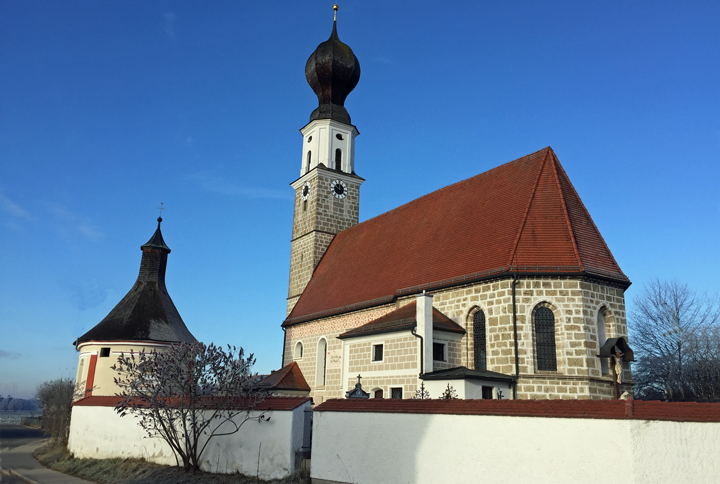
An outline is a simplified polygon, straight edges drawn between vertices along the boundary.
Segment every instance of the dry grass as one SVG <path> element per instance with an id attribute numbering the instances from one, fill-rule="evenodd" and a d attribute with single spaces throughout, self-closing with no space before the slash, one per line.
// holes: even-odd
<path id="1" fill-rule="evenodd" d="M 103 484 L 240 484 L 262 483 L 273 484 L 310 484 L 309 472 L 302 472 L 281 480 L 264 481 L 239 474 L 217 474 L 201 472 L 195 475 L 187 474 L 181 468 L 158 465 L 139 459 L 75 459 L 63 445 L 41 447 L 34 453 L 34 457 L 44 465 L 58 471 L 88 480 Z"/>

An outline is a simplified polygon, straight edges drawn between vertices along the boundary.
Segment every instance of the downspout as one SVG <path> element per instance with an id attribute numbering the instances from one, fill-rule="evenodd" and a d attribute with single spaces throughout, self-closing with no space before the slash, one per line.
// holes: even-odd
<path id="1" fill-rule="evenodd" d="M 516 301 L 516 284 L 518 281 L 517 275 L 514 273 L 512 284 L 513 323 L 514 341 L 515 363 L 515 380 L 513 388 L 513 399 L 517 399 L 517 385 L 519 378 L 519 365 L 518 342 L 517 324 Z"/>
<path id="2" fill-rule="evenodd" d="M 424 374 L 423 369 L 424 368 L 423 361 L 423 343 L 424 345 L 423 337 L 419 335 L 416 333 L 417 327 L 417 322 L 416 325 L 411 331 L 411 334 L 416 337 L 420 339 L 420 371 L 419 376 L 422 376 Z"/>
<path id="3" fill-rule="evenodd" d="M 282 361 L 280 367 L 281 368 L 285 367 L 284 366 L 284 361 L 286 349 L 286 327 L 282 326 L 281 327 L 282 329 L 284 334 L 283 339 L 283 344 Z"/>

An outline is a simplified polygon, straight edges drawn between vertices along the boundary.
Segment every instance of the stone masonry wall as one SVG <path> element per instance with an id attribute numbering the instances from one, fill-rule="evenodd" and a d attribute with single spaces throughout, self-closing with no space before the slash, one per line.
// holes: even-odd
<path id="1" fill-rule="evenodd" d="M 295 360 L 298 364 L 305 378 L 312 389 L 310 395 L 317 404 L 329 398 L 343 398 L 345 393 L 348 389 L 340 379 L 343 364 L 342 355 L 342 341 L 336 337 L 353 328 L 360 326 L 380 317 L 396 309 L 395 304 L 380 307 L 317 320 L 291 326 L 286 329 L 285 339 L 284 366 L 293 361 L 295 345 L 299 342 L 303 345 L 303 358 Z M 321 337 L 327 341 L 327 359 L 326 382 L 325 387 L 317 388 L 315 384 L 317 376 L 317 351 Z"/>
<path id="2" fill-rule="evenodd" d="M 349 358 L 346 388 L 353 388 L 357 380 L 356 375 L 360 374 L 370 376 L 363 376 L 362 383 L 365 391 L 371 392 L 381 388 L 385 397 L 389 398 L 391 394 L 391 388 L 403 387 L 403 395 L 409 395 L 415 391 L 418 371 L 418 339 L 408 332 L 398 333 L 379 334 L 374 336 L 372 341 L 365 341 L 358 343 L 347 340 Z M 383 344 L 383 360 L 378 362 L 372 361 L 371 347 L 376 344 Z M 393 375 L 374 376 L 376 372 L 396 373 Z"/>
<path id="3" fill-rule="evenodd" d="M 520 278 L 516 287 L 519 365 L 521 378 L 518 387 L 518 398 L 611 398 L 613 389 L 611 376 L 600 376 L 600 361 L 597 357 L 597 313 L 602 307 L 606 311 L 606 337 L 627 336 L 623 290 L 606 285 L 567 278 L 547 278 Z M 453 288 L 435 292 L 434 306 L 468 330 L 462 365 L 473 368 L 474 354 L 472 316 L 477 309 L 485 311 L 486 330 L 487 370 L 513 375 L 515 371 L 512 313 L 512 279 Z M 549 307 L 555 315 L 557 372 L 538 371 L 534 347 L 533 314 L 541 306 Z M 631 378 L 629 370 L 624 374 L 624 381 Z"/>
<path id="4" fill-rule="evenodd" d="M 597 314 L 602 310 L 605 315 L 606 337 L 627 337 L 627 329 L 623 289 L 604 283 L 573 278 L 520 278 L 516 287 L 518 342 L 520 374 L 517 398 L 614 398 L 611 374 L 601 375 L 600 359 L 595 356 L 598 351 Z M 472 284 L 434 291 L 433 305 L 468 331 L 461 341 L 448 340 L 448 362 L 434 362 L 434 370 L 463 365 L 473 369 L 474 357 L 472 316 L 477 309 L 485 312 L 486 330 L 487 369 L 514 376 L 515 366 L 512 315 L 512 279 L 505 279 Z M 300 366 L 313 391 L 310 396 L 325 398 L 341 398 L 344 392 L 353 387 L 357 373 L 352 366 L 342 388 L 340 384 L 342 342 L 336 335 L 375 319 L 413 300 L 413 295 L 399 300 L 394 304 L 300 324 L 286 329 L 285 365 L 292 361 L 294 344 L 302 340 L 305 350 Z M 557 372 L 538 371 L 534 346 L 533 316 L 537 308 L 545 306 L 552 310 L 555 316 Z M 321 336 L 328 340 L 328 356 L 327 385 L 319 391 L 314 388 L 317 344 Z M 405 398 L 412 397 L 418 378 L 398 375 L 398 385 L 403 385 Z M 370 384 L 385 388 L 390 377 L 363 381 L 363 387 L 368 391 Z M 623 382 L 631 381 L 631 373 L 626 363 Z M 631 385 L 623 385 L 620 391 L 631 390 Z M 371 358 L 368 349 L 367 362 Z"/>
<path id="5" fill-rule="evenodd" d="M 334 236 L 323 232 L 314 231 L 309 233 L 298 239 L 292 241 L 291 246 L 291 263 L 287 311 L 288 315 L 304 289 L 307 285 L 312 275 L 315 268 L 319 262 Z"/>
<path id="6" fill-rule="evenodd" d="M 305 177 L 310 184 L 310 193 L 306 201 L 301 198 L 304 184 L 299 186 L 295 193 L 294 212 L 287 311 L 288 315 L 309 281 L 315 268 L 324 254 L 335 234 L 358 223 L 359 211 L 359 183 L 346 182 L 348 186 L 348 195 L 343 199 L 338 199 L 333 196 L 330 188 L 332 181 L 336 179 L 335 172 L 317 167 Z"/>

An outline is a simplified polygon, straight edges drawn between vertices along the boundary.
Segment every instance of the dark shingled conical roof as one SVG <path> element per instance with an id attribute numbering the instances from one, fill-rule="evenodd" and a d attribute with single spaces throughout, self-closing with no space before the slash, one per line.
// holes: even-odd
<path id="1" fill-rule="evenodd" d="M 162 221 L 162 217 L 158 217 L 157 221 L 158 223 L 158 227 L 153 235 L 149 241 L 141 247 L 141 249 L 148 248 L 157 248 L 170 253 L 171 249 L 166 245 L 162 236 L 160 225 Z"/>
<path id="2" fill-rule="evenodd" d="M 138 277 L 133 287 L 108 315 L 97 325 L 78 339 L 75 344 L 91 341 L 152 341 L 174 343 L 192 343 L 197 341 L 187 328 L 168 293 L 165 284 L 165 275 L 169 250 L 163 239 L 160 228 L 161 217 L 159 218 L 157 230 L 149 241 L 141 247 L 143 253 Z"/>
<path id="3" fill-rule="evenodd" d="M 358 83 L 360 76 L 360 63 L 350 47 L 340 41 L 337 34 L 336 20 L 334 21 L 333 28 L 330 38 L 318 46 L 307 61 L 305 72 L 308 83 L 318 97 L 319 107 L 313 111 L 310 117 L 310 121 L 321 119 L 332 119 L 347 124 L 351 124 L 350 116 L 344 106 L 345 99 Z"/>

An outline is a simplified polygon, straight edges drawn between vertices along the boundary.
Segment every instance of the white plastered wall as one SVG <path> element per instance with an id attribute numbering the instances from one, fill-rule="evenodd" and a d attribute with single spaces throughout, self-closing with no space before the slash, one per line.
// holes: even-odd
<path id="1" fill-rule="evenodd" d="M 248 475 L 258 475 L 262 479 L 280 479 L 292 473 L 295 468 L 295 453 L 302 448 L 304 411 L 310 408 L 310 401 L 292 410 L 286 411 L 269 411 L 264 414 L 270 417 L 268 422 L 247 421 L 238 433 L 213 439 L 203 454 L 201 466 L 202 470 L 217 473 L 231 473 L 238 472 Z M 130 414 L 120 417 L 111 406 L 73 406 L 68 448 L 76 457 L 101 459 L 114 458 L 144 458 L 151 462 L 166 465 L 177 465 L 171 449 L 161 438 L 147 438 L 144 431 Z"/>
<path id="2" fill-rule="evenodd" d="M 500 482 L 570 484 L 616 483 L 625 484 L 673 482 L 716 483 L 720 472 L 720 461 L 717 456 L 720 433 L 720 423 L 690 423 L 626 420 L 456 415 L 335 412 L 315 412 L 313 427 L 312 482 L 395 483 L 481 482 Z"/>
<path id="3" fill-rule="evenodd" d="M 456 380 L 427 380 L 418 384 L 424 383 L 425 388 L 433 399 L 439 398 L 447 388 L 448 384 L 455 390 L 459 399 L 482 399 L 482 386 L 493 387 L 493 398 L 498 400 L 501 393 L 503 399 L 512 399 L 512 385 L 507 383 L 488 380 L 468 379 L 458 379 Z"/>

